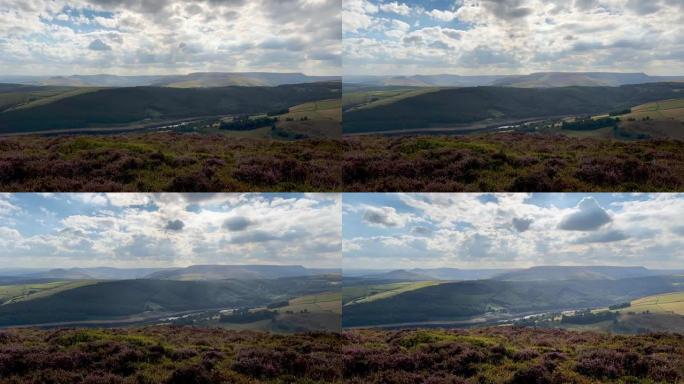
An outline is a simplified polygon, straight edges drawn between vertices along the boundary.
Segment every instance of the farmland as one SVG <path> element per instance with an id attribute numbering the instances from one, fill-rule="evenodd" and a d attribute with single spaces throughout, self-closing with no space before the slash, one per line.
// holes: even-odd
<path id="1" fill-rule="evenodd" d="M 370 302 L 387 298 L 403 293 L 439 284 L 439 282 L 433 281 L 423 281 L 419 282 L 406 282 L 370 285 L 347 286 L 343 287 L 343 304 L 348 305 L 366 302 Z"/>
<path id="2" fill-rule="evenodd" d="M 680 315 L 684 316 L 684 292 L 675 292 L 671 293 L 646 297 L 632 301 L 630 306 L 619 310 L 621 312 L 643 312 L 647 311 L 651 313 L 667 313 Z"/>
<path id="3" fill-rule="evenodd" d="M 0 183 L 5 191 L 172 191 L 176 192 L 227 191 L 336 191 L 341 189 L 341 143 L 336 140 L 301 140 L 293 142 L 230 137 L 222 135 L 170 133 L 172 132 L 98 136 L 28 136 L 0 138 Z"/>

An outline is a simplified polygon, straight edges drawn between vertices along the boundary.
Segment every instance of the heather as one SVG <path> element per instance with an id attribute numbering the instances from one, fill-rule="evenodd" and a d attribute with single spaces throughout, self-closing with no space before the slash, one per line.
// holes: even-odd
<path id="1" fill-rule="evenodd" d="M 137 134 L 105 136 L 24 136 L 0 138 L 0 185 L 4 191 L 135 191 L 148 192 L 163 191 L 186 192 L 224 191 L 336 191 L 341 189 L 341 148 L 339 141 L 327 140 L 275 141 L 224 136 L 175 133 Z"/>
<path id="2" fill-rule="evenodd" d="M 67 329 L 55 330 L 17 329 L 0 331 L 0 383 L 108 384 L 121 383 L 149 384 L 268 383 L 341 383 L 340 334 L 318 333 L 283 335 L 246 331 L 229 331 L 220 329 L 169 327 L 150 327 L 137 329 Z"/>
<path id="3" fill-rule="evenodd" d="M 592 138 L 575 138 L 562 135 L 518 133 L 499 133 L 486 135 L 450 137 L 436 136 L 370 136 L 348 137 L 343 142 L 344 159 L 342 165 L 344 191 L 452 191 L 514 191 L 518 192 L 577 191 L 684 191 L 684 142 L 677 140 L 615 141 Z"/>
<path id="4" fill-rule="evenodd" d="M 418 383 L 443 384 L 508 384 L 679 383 L 684 379 L 684 335 L 659 334 L 619 336 L 589 332 L 507 327 L 469 330 L 408 330 L 396 331 L 362 330 L 349 331 L 344 334 L 343 363 L 345 383 L 407 384 Z"/>

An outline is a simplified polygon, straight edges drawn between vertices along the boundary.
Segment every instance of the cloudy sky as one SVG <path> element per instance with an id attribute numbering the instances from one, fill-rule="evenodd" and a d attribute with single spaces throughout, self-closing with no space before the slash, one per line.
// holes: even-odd
<path id="1" fill-rule="evenodd" d="M 0 5 L 0 75 L 60 75 L 105 73 L 118 74 L 178 74 L 201 71 L 300 71 L 308 74 L 339 75 L 341 62 L 341 0 L 44 0 L 1 0 Z"/>
<path id="2" fill-rule="evenodd" d="M 384 0 L 345 0 L 343 4 L 344 74 L 424 74 L 451 73 L 465 75 L 527 73 L 539 71 L 643 71 L 652 75 L 682 75 L 684 64 L 684 0 Z"/>
<path id="3" fill-rule="evenodd" d="M 272 264 L 340 268 L 341 251 L 340 196 L 336 194 L 131 194 L 0 194 L 0 265 L 4 268 L 39 268 L 108 266 L 119 267 L 139 267 L 186 266 L 194 264 Z"/>
<path id="4" fill-rule="evenodd" d="M 389 269 L 423 267 L 487 268 L 494 267 L 508 268 L 541 265 L 604 265 L 643 266 L 655 268 L 681 268 L 684 264 L 684 194 L 552 194 L 345 194 L 343 200 L 343 268 L 357 269 L 366 268 Z"/>

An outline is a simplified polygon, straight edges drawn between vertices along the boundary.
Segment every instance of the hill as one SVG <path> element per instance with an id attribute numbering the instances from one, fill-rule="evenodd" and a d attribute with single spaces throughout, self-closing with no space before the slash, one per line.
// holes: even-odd
<path id="1" fill-rule="evenodd" d="M 669 274 L 655 272 L 642 267 L 626 267 L 604 266 L 536 266 L 527 269 L 504 273 L 494 276 L 495 279 L 509 281 L 542 281 L 575 280 L 614 280 L 628 278 L 651 276 L 661 274 Z"/>
<path id="2" fill-rule="evenodd" d="M 343 315 L 343 326 L 357 326 L 440 321 L 467 320 L 490 313 L 505 316 L 517 314 L 608 306 L 641 297 L 684 289 L 680 284 L 684 281 L 683 277 L 644 277 L 618 280 L 583 280 L 519 282 L 515 281 L 481 280 L 439 284 L 403 293 L 381 300 L 346 306 Z"/>
<path id="3" fill-rule="evenodd" d="M 237 86 L 213 88 L 126 87 L 122 88 L 108 88 L 57 99 L 48 103 L 37 103 L 30 108 L 10 109 L 0 114 L 0 133 L 9 133 L 110 126 L 114 126 L 138 122 L 229 115 L 246 115 L 280 110 L 307 102 L 340 97 L 340 83 L 332 82 L 286 85 L 271 87 L 247 87 Z"/>
<path id="4" fill-rule="evenodd" d="M 151 273 L 145 277 L 152 279 L 181 280 L 211 280 L 234 279 L 244 280 L 257 279 L 270 279 L 287 277 L 308 276 L 316 273 L 301 266 L 254 265 L 194 265 L 185 268 L 165 270 Z"/>
<path id="5" fill-rule="evenodd" d="M 159 271 L 161 268 L 122 268 L 100 267 L 92 268 L 67 268 L 69 269 L 59 268 L 41 272 L 25 274 L 25 278 L 66 280 L 73 279 L 92 279 L 107 280 L 130 279 L 142 278 L 152 273 Z"/>
<path id="6" fill-rule="evenodd" d="M 412 97 L 398 99 L 394 102 L 380 104 L 372 108 L 361 108 L 345 111 L 343 118 L 343 134 L 355 133 L 412 130 L 434 127 L 440 128 L 486 121 L 508 121 L 533 118 L 574 115 L 589 115 L 619 110 L 648 102 L 679 97 L 684 89 L 684 83 L 657 83 L 653 84 L 626 85 L 618 87 L 578 87 L 544 88 L 480 87 L 442 89 L 437 91 L 418 94 Z"/>
<path id="7" fill-rule="evenodd" d="M 680 81 L 684 81 L 684 76 L 650 76 L 644 73 L 622 73 L 600 72 L 540 72 L 519 76 L 510 76 L 493 81 L 492 85 L 526 88 L 542 88 L 557 87 L 580 86 L 615 86 L 661 82 Z"/>
<path id="8" fill-rule="evenodd" d="M 106 281 L 83 285 L 20 301 L 13 302 L 0 306 L 0 326 L 4 326 L 49 323 L 56 325 L 63 322 L 86 322 L 91 320 L 143 322 L 148 319 L 180 312 L 225 308 L 258 307 L 304 295 L 328 291 L 337 285 L 334 278 L 320 277 L 278 279 L 260 280 L 183 281 L 143 279 Z"/>
<path id="9" fill-rule="evenodd" d="M 242 72 L 198 72 L 179 75 L 124 76 L 106 74 L 88 75 L 54 76 L 49 77 L 43 76 L 0 76 L 0 82 L 9 82 L 32 85 L 74 86 L 81 87 L 129 87 L 144 86 L 189 87 L 220 87 L 236 85 L 245 86 L 275 86 L 287 84 L 307 83 L 327 81 L 339 81 L 341 77 L 329 76 L 308 76 L 301 73 Z"/>

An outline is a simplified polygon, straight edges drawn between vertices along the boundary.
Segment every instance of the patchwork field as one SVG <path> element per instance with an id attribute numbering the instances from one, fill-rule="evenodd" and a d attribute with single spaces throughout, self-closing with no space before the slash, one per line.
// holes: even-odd
<path id="1" fill-rule="evenodd" d="M 92 280 L 71 280 L 67 281 L 60 281 L 32 284 L 8 285 L 0 286 L 0 305 L 4 305 L 21 301 L 35 299 L 52 295 L 64 291 L 96 283 L 98 281 Z"/>
<path id="2" fill-rule="evenodd" d="M 620 312 L 626 313 L 627 312 L 643 312 L 647 311 L 653 313 L 667 313 L 680 315 L 684 316 L 684 292 L 675 292 L 667 294 L 651 296 L 632 301 L 629 307 L 621 309 Z"/>
<path id="3" fill-rule="evenodd" d="M 350 305 L 384 299 L 403 293 L 439 284 L 441 282 L 431 281 L 422 281 L 420 282 L 403 282 L 386 284 L 353 286 L 343 288 L 343 305 Z"/>

